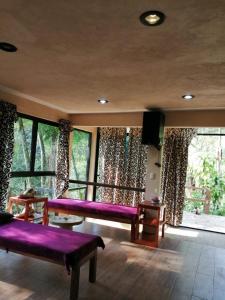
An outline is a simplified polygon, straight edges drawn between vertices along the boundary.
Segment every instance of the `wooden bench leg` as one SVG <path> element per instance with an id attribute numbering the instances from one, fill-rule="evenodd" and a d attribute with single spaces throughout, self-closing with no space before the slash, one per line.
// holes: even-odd
<path id="1" fill-rule="evenodd" d="M 137 223 L 133 222 L 131 224 L 131 242 L 133 242 L 136 238 L 136 224 Z"/>
<path id="2" fill-rule="evenodd" d="M 97 261 L 97 252 L 95 252 L 94 256 L 90 259 L 89 268 L 89 281 L 93 283 L 96 281 L 96 277 Z"/>
<path id="3" fill-rule="evenodd" d="M 164 238 L 165 224 L 163 224 L 162 227 L 162 238 Z"/>
<path id="4" fill-rule="evenodd" d="M 79 284 L 80 270 L 80 266 L 77 264 L 72 267 L 71 281 L 70 288 L 70 300 L 76 300 L 78 299 L 79 289 Z"/>

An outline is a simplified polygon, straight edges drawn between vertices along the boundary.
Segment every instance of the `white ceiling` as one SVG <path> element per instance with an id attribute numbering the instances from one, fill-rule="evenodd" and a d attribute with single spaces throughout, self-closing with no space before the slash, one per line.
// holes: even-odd
<path id="1" fill-rule="evenodd" d="M 12 43 L 18 47 L 18 51 L 14 53 L 0 52 L 0 89 L 69 113 L 124 112 L 144 111 L 148 108 L 160 108 L 164 110 L 217 109 L 225 109 L 225 0 L 191 0 L 187 1 L 177 0 L 113 0 L 53 0 L 26 1 L 22 0 L 0 0 L 0 41 Z M 141 24 L 139 20 L 140 14 L 148 10 L 161 10 L 166 16 L 166 20 L 161 26 L 148 27 Z M 191 93 L 195 95 L 194 101 L 189 102 L 182 100 L 181 96 L 186 93 Z M 110 101 L 109 105 L 101 105 L 96 102 L 99 97 L 107 97 Z"/>

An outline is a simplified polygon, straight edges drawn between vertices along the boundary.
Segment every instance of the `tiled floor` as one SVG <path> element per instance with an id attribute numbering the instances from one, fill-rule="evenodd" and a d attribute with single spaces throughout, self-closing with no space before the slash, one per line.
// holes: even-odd
<path id="1" fill-rule="evenodd" d="M 195 213 L 189 212 L 184 212 L 183 216 L 183 220 L 182 225 L 188 227 L 207 230 L 218 232 L 225 233 L 225 217 L 223 216 L 208 215 L 204 214 L 196 215 Z"/>

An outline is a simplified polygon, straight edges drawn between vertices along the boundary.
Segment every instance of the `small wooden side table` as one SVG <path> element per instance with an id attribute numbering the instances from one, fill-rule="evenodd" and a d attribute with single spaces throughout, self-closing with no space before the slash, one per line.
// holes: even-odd
<path id="1" fill-rule="evenodd" d="M 32 220 L 34 219 L 29 216 L 30 206 L 35 203 L 39 203 L 43 202 L 43 213 L 42 224 L 44 225 L 48 225 L 48 211 L 47 204 L 48 198 L 44 197 L 23 198 L 21 198 L 18 196 L 14 197 L 10 197 L 8 203 L 8 207 L 7 209 L 9 213 L 12 213 L 13 204 L 22 205 L 26 206 L 25 207 L 25 211 L 23 220 L 26 221 L 34 221 Z M 21 219 L 23 218 L 18 218 Z"/>
<path id="2" fill-rule="evenodd" d="M 145 245 L 153 247 L 159 247 L 160 231 L 160 225 L 162 228 L 162 232 L 161 236 L 164 237 L 165 222 L 166 224 L 165 218 L 166 210 L 165 205 L 159 203 L 155 203 L 149 200 L 145 200 L 147 201 L 144 201 L 138 205 L 138 215 L 139 215 L 137 227 L 137 236 L 135 241 L 136 243 Z M 143 229 L 142 233 L 139 233 L 139 224 L 143 224 Z M 153 232 L 150 232 L 152 228 Z"/>

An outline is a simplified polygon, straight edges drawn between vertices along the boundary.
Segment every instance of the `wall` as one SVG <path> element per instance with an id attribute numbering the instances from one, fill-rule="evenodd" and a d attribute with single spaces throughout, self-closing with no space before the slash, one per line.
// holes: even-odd
<path id="1" fill-rule="evenodd" d="M 216 110 L 212 111 L 202 110 L 197 110 L 195 111 L 166 111 L 165 114 L 166 119 L 165 122 L 165 127 L 225 127 L 225 110 Z M 133 127 L 137 126 L 142 126 L 143 112 L 138 112 L 134 113 L 122 113 L 114 114 L 116 113 L 100 114 L 70 114 L 70 120 L 74 126 L 112 126 L 128 126 Z"/>
<path id="2" fill-rule="evenodd" d="M 157 166 L 156 163 L 160 164 L 161 160 L 161 151 L 157 150 L 154 146 L 147 146 L 149 147 L 148 152 L 147 172 L 146 179 L 146 186 L 145 199 L 150 199 L 154 197 L 154 196 L 158 196 L 160 191 L 160 181 L 161 167 Z"/>
<path id="3" fill-rule="evenodd" d="M 60 111 L 43 105 L 23 98 L 18 96 L 6 93 L 7 92 L 0 91 L 0 98 L 1 100 L 9 102 L 16 105 L 17 107 L 17 111 L 21 113 L 25 114 L 44 119 L 52 121 L 57 121 L 60 119 L 67 119 L 69 118 L 68 114 L 65 113 Z"/>
<path id="4" fill-rule="evenodd" d="M 103 126 L 114 127 L 112 126 L 118 127 L 123 126 L 121 127 L 131 126 L 135 127 L 142 126 L 142 121 L 143 113 L 138 112 L 136 113 L 118 113 L 86 114 L 72 114 L 70 115 L 70 119 L 73 125 L 76 126 L 84 126 L 103 127 Z"/>
<path id="5" fill-rule="evenodd" d="M 194 111 L 174 111 L 166 112 L 166 127 L 225 127 L 225 110 L 215 110 L 211 111 L 207 110 L 203 111 L 198 110 Z"/>

